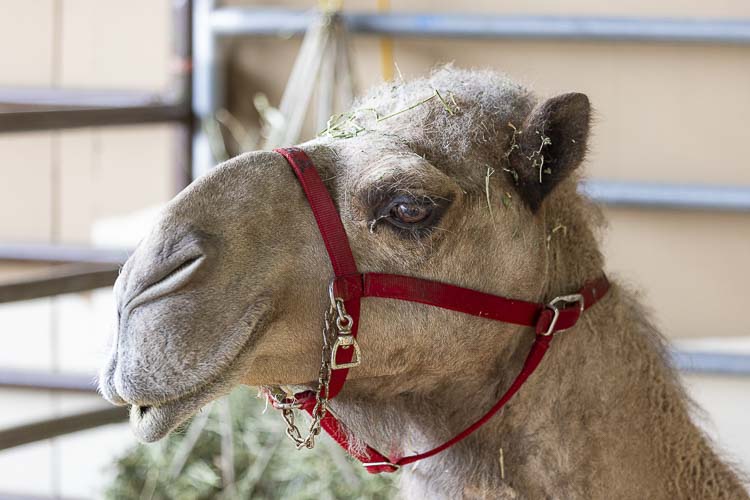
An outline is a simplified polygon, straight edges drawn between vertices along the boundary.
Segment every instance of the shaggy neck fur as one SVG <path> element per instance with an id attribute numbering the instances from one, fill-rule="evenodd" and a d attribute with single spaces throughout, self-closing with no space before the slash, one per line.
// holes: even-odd
<path id="1" fill-rule="evenodd" d="M 433 458 L 406 467 L 402 477 L 402 490 L 407 498 L 702 498 L 748 498 L 733 472 L 716 457 L 704 435 L 691 423 L 686 396 L 664 358 L 661 338 L 630 293 L 615 284 L 609 295 L 586 314 L 575 328 L 558 335 L 542 365 L 505 409 L 471 437 Z M 531 331 L 518 332 L 505 349 L 498 353 L 496 365 L 471 377 L 450 381 L 428 393 L 383 394 L 382 381 L 352 381 L 333 406 L 355 435 L 384 452 L 405 455 L 429 449 L 454 436 L 493 405 L 519 371 L 533 338 Z M 576 291 L 582 283 L 602 273 L 602 259 L 586 215 L 593 209 L 570 205 L 576 181 L 572 181 L 551 198 L 542 216 L 548 238 L 548 267 L 544 299 Z"/>

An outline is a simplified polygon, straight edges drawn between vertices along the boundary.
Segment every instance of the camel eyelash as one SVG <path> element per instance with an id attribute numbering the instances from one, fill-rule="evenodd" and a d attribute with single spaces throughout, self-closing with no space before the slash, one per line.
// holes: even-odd
<path id="1" fill-rule="evenodd" d="M 421 238 L 430 235 L 436 227 L 449 203 L 448 199 L 442 198 L 399 194 L 391 197 L 387 197 L 375 206 L 372 214 L 368 221 L 368 228 L 371 233 L 375 233 L 376 228 L 381 225 L 386 225 L 400 236 L 413 239 L 415 237 Z M 400 206 L 405 206 L 419 210 L 427 210 L 424 219 L 408 222 L 401 220 L 395 213 Z"/>

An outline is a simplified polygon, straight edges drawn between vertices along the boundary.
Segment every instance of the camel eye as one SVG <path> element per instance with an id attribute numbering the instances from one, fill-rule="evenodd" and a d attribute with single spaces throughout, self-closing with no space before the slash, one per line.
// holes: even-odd
<path id="1" fill-rule="evenodd" d="M 427 229 L 431 224 L 435 222 L 439 211 L 438 206 L 432 199 L 425 197 L 401 196 L 397 196 L 384 205 L 377 213 L 375 221 L 383 220 L 398 229 L 411 230 L 416 230 Z"/>
<path id="2" fill-rule="evenodd" d="M 397 234 L 408 238 L 429 236 L 440 221 L 444 212 L 450 204 L 451 200 L 447 197 L 435 196 L 427 196 L 396 194 L 397 195 L 384 196 L 381 202 L 376 204 L 369 223 L 369 228 L 372 233 L 382 224 L 395 229 Z"/>
<path id="3" fill-rule="evenodd" d="M 391 217 L 406 225 L 419 223 L 425 220 L 430 216 L 433 207 L 415 203 L 400 203 L 391 209 Z"/>

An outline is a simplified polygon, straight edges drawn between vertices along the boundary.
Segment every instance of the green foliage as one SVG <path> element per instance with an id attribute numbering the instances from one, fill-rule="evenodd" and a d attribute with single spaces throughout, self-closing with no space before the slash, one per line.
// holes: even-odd
<path id="1" fill-rule="evenodd" d="M 176 500 L 221 499 L 283 499 L 287 500 L 326 499 L 389 499 L 395 496 L 394 475 L 369 475 L 359 464 L 352 462 L 328 436 L 319 439 L 314 450 L 296 450 L 285 434 L 285 426 L 280 416 L 270 409 L 264 414 L 264 404 L 248 388 L 237 389 L 226 401 L 219 401 L 194 419 L 188 428 L 174 433 L 160 442 L 148 445 L 138 444 L 115 463 L 116 478 L 107 490 L 105 498 L 114 499 Z"/>

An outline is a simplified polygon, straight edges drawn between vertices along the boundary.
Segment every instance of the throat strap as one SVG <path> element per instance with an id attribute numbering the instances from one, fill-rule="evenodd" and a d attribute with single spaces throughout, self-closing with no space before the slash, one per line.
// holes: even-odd
<path id="1" fill-rule="evenodd" d="M 350 446 L 349 433 L 341 422 L 330 412 L 320 422 L 329 435 L 372 473 L 393 472 L 405 465 L 434 456 L 466 438 L 485 424 L 509 402 L 540 364 L 556 334 L 575 325 L 581 314 L 601 299 L 609 291 L 610 284 L 604 276 L 585 285 L 573 296 L 546 306 L 523 301 L 514 301 L 455 286 L 392 275 L 374 274 L 364 274 L 364 281 L 371 283 L 371 288 L 365 287 L 365 296 L 392 298 L 413 301 L 460 311 L 472 315 L 494 319 L 534 327 L 536 335 L 522 368 L 506 391 L 490 409 L 474 422 L 452 438 L 438 446 L 422 453 L 401 457 L 389 457 L 368 445 L 360 452 Z M 396 290 L 383 287 L 395 279 L 404 279 L 405 283 L 432 285 L 425 289 L 433 292 L 423 295 L 412 295 L 401 289 Z M 458 293 L 466 298 L 471 305 L 453 307 L 457 298 L 451 293 Z M 311 413 L 315 401 L 308 398 L 303 403 L 303 408 Z M 532 314 L 526 317 L 517 311 Z M 579 295 L 583 300 L 573 302 Z M 480 304 L 488 309 L 477 309 Z"/>
<path id="2" fill-rule="evenodd" d="M 331 282 L 333 295 L 342 301 L 352 319 L 351 334 L 355 339 L 358 332 L 361 298 L 370 297 L 401 300 L 420 303 L 492 320 L 535 328 L 535 338 L 521 370 L 509 387 L 496 403 L 479 418 L 450 440 L 428 451 L 405 457 L 388 457 L 368 445 L 361 451 L 350 446 L 349 433 L 341 423 L 329 410 L 320 421 L 321 426 L 337 442 L 372 473 L 393 472 L 400 467 L 437 454 L 469 436 L 493 417 L 517 392 L 539 365 L 556 333 L 573 327 L 583 313 L 601 299 L 609 289 L 610 285 L 605 275 L 585 284 L 577 293 L 558 297 L 545 304 L 507 298 L 449 284 L 414 277 L 379 273 L 359 273 L 349 245 L 345 229 L 332 198 L 310 158 L 300 148 L 284 148 L 275 150 L 287 160 L 298 179 L 309 202 L 324 244 L 329 256 L 334 276 Z M 349 371 L 348 367 L 332 368 L 327 400 L 335 397 L 343 388 Z M 316 405 L 315 392 L 306 391 L 294 395 L 295 404 L 312 414 Z M 333 353 L 337 365 L 351 364 L 354 349 L 340 349 Z"/>

